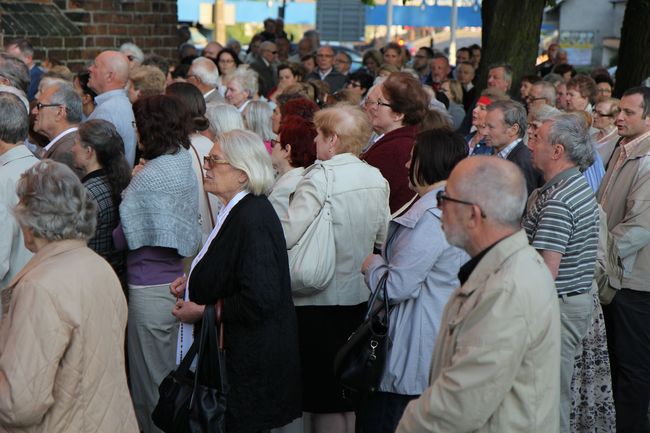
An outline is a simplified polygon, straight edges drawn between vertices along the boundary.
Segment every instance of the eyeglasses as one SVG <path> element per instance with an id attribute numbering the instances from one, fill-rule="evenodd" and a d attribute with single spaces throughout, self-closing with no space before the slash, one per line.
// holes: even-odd
<path id="1" fill-rule="evenodd" d="M 274 55 L 278 54 L 277 53 L 277 51 L 265 50 L 265 51 L 270 53 Z"/>
<path id="2" fill-rule="evenodd" d="M 606 114 L 598 111 L 594 111 L 594 116 L 603 117 L 614 117 L 614 114 Z"/>
<path id="3" fill-rule="evenodd" d="M 478 206 L 476 203 L 474 203 L 453 198 L 446 195 L 444 190 L 439 190 L 436 195 L 437 203 L 437 207 L 440 208 L 442 207 L 444 201 L 454 202 L 455 203 L 473 206 Z M 481 218 L 487 218 L 484 212 L 479 206 Z"/>
<path id="4" fill-rule="evenodd" d="M 271 139 L 270 142 L 271 140 L 272 147 L 275 147 L 276 145 L 281 146 L 281 142 L 280 141 L 275 139 Z"/>
<path id="5" fill-rule="evenodd" d="M 331 54 L 317 54 L 318 55 L 315 57 L 321 58 L 331 58 L 335 56 Z"/>
<path id="6" fill-rule="evenodd" d="M 135 58 L 135 56 L 131 55 L 127 55 L 127 57 L 129 61 L 133 61 Z"/>
<path id="7" fill-rule="evenodd" d="M 361 88 L 362 87 L 360 83 L 356 82 L 348 82 L 347 85 L 349 87 Z"/>
<path id="8" fill-rule="evenodd" d="M 62 104 L 44 104 L 40 102 L 39 101 L 36 105 L 37 110 L 39 110 L 39 112 L 42 108 L 51 107 L 59 107 L 64 105 Z"/>
<path id="9" fill-rule="evenodd" d="M 364 103 L 365 106 L 374 106 L 378 107 L 379 106 L 383 106 L 390 107 L 392 110 L 393 106 L 390 104 L 385 102 L 379 101 L 381 100 L 373 101 L 369 99 L 366 99 L 366 100 Z"/>
<path id="10" fill-rule="evenodd" d="M 526 98 L 527 102 L 528 102 L 532 103 L 539 100 L 544 100 L 547 98 L 541 97 L 535 97 L 529 96 Z"/>
<path id="11" fill-rule="evenodd" d="M 233 64 L 236 62 L 232 59 L 220 59 L 218 62 L 218 63 Z"/>
<path id="12" fill-rule="evenodd" d="M 221 159 L 213 155 L 208 155 L 203 157 L 204 164 L 211 168 L 215 165 L 230 164 L 230 162 L 229 161 L 225 159 Z"/>

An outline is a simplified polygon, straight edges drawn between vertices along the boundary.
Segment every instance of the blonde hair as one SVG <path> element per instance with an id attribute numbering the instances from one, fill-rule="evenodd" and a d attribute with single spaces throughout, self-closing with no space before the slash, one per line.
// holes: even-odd
<path id="1" fill-rule="evenodd" d="M 363 146 L 367 144 L 372 131 L 371 126 L 366 114 L 359 107 L 344 103 L 340 103 L 335 106 L 316 112 L 314 119 L 315 126 L 327 137 L 334 135 L 338 136 L 338 142 L 336 150 L 336 154 L 345 153 L 351 153 L 355 155 L 359 155 Z"/>
<path id="2" fill-rule="evenodd" d="M 134 66 L 129 73 L 129 78 L 132 82 L 135 90 L 140 91 L 140 96 L 142 97 L 163 94 L 165 90 L 166 78 L 163 72 L 156 67 L 148 65 L 141 65 L 139 66 Z"/>

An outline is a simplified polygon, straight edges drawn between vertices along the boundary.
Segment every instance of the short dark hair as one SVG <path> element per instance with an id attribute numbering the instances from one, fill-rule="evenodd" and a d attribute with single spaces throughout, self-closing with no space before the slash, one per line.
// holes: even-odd
<path id="1" fill-rule="evenodd" d="M 461 52 L 466 52 L 468 53 L 470 58 L 472 57 L 472 53 L 470 49 L 467 47 L 462 47 L 457 50 L 457 53 L 463 51 Z"/>
<path id="2" fill-rule="evenodd" d="M 373 85 L 374 79 L 371 75 L 363 71 L 357 71 L 348 75 L 347 82 L 354 81 L 358 81 L 363 89 L 365 89 L 364 96 Z"/>
<path id="3" fill-rule="evenodd" d="M 22 38 L 18 38 L 10 41 L 6 46 L 8 47 L 12 46 L 16 46 L 23 55 L 32 56 L 34 55 L 34 49 L 31 43 L 26 39 Z"/>
<path id="4" fill-rule="evenodd" d="M 523 82 L 527 82 L 531 84 L 535 84 L 542 81 L 542 79 L 540 76 L 536 75 L 525 75 L 523 76 L 522 76 L 520 81 Z"/>
<path id="5" fill-rule="evenodd" d="M 206 131 L 210 126 L 209 121 L 205 115 L 206 111 L 206 104 L 203 96 L 195 85 L 185 82 L 174 82 L 165 88 L 165 95 L 177 97 L 185 106 L 189 112 L 192 119 L 192 125 L 196 131 Z"/>
<path id="6" fill-rule="evenodd" d="M 437 182 L 447 179 L 455 166 L 462 160 L 467 157 L 468 151 L 466 143 L 462 136 L 448 128 L 440 128 L 423 131 L 417 134 L 413 148 L 409 173 L 409 179 L 413 185 L 431 185 Z"/>
<path id="7" fill-rule="evenodd" d="M 574 77 L 577 73 L 575 69 L 572 65 L 566 64 L 561 64 L 557 65 L 553 68 L 552 72 L 561 76 L 568 72 L 572 73 L 571 74 L 571 77 Z"/>
<path id="8" fill-rule="evenodd" d="M 624 92 L 622 96 L 628 96 L 637 94 L 641 95 L 643 99 L 642 102 L 642 106 L 643 110 L 642 114 L 643 118 L 647 117 L 650 113 L 650 88 L 646 87 L 632 87 Z"/>
<path id="9" fill-rule="evenodd" d="M 613 90 L 614 87 L 614 81 L 609 75 L 602 73 L 593 77 L 596 84 L 603 83 L 608 83 Z"/>
<path id="10" fill-rule="evenodd" d="M 425 46 L 418 48 L 418 51 L 422 50 L 423 51 L 424 51 L 427 58 L 431 59 L 433 58 L 435 53 L 434 52 L 432 48 Z"/>
<path id="11" fill-rule="evenodd" d="M 221 57 L 224 53 L 227 54 L 231 55 L 234 61 L 236 66 L 239 67 L 242 63 L 241 59 L 239 57 L 235 51 L 230 48 L 226 47 L 224 47 L 218 54 L 215 60 L 216 65 L 217 63 L 217 68 L 219 69 L 219 73 L 222 74 L 222 72 L 219 68 L 219 67 L 218 63 Z"/>
<path id="12" fill-rule="evenodd" d="M 290 157 L 290 162 L 293 167 L 307 167 L 313 164 L 316 159 L 316 147 L 314 140 L 317 134 L 316 129 L 312 121 L 307 120 L 300 116 L 296 115 L 292 115 L 284 117 L 279 131 L 281 148 L 286 150 L 288 144 L 291 146 Z"/>
<path id="13" fill-rule="evenodd" d="M 138 99 L 133 106 L 134 115 L 142 149 L 142 157 L 148 161 L 164 154 L 173 154 L 178 152 L 181 146 L 187 149 L 191 146 L 189 136 L 192 130 L 191 117 L 186 107 L 177 97 L 164 95 L 155 95 Z"/>
<path id="14" fill-rule="evenodd" d="M 81 87 L 82 91 L 85 95 L 90 95 L 93 99 L 98 95 L 95 91 L 88 86 L 89 78 L 89 70 L 85 70 L 78 73 L 76 77 L 80 87 Z"/>
<path id="15" fill-rule="evenodd" d="M 147 55 L 141 65 L 148 65 L 156 67 L 159 69 L 167 76 L 170 66 L 169 61 L 165 58 L 159 55 L 153 54 Z"/>
<path id="16" fill-rule="evenodd" d="M 291 62 L 293 63 L 283 63 L 279 65 L 277 69 L 278 75 L 280 71 L 286 69 L 290 70 L 293 76 L 301 78 L 297 81 L 302 81 L 306 74 L 305 68 L 301 64 Z"/>
<path id="17" fill-rule="evenodd" d="M 382 84 L 382 88 L 390 102 L 391 109 L 396 113 L 400 113 L 404 115 L 404 119 L 403 123 L 406 125 L 416 125 L 420 123 L 424 117 L 429 104 L 429 100 L 427 94 L 422 90 L 422 86 L 418 78 L 407 72 L 397 72 L 390 75 Z"/>

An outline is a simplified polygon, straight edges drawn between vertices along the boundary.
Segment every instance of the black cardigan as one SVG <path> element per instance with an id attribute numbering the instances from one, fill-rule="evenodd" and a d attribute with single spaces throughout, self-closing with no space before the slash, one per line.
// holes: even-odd
<path id="1" fill-rule="evenodd" d="M 300 367 L 296 317 L 291 295 L 286 242 L 278 216 L 266 197 L 248 194 L 233 208 L 204 256 L 191 273 L 189 284 L 190 299 L 202 305 L 213 304 L 219 299 L 223 299 L 224 344 L 227 360 L 227 373 L 230 389 L 227 399 L 226 431 L 239 433 L 254 432 L 284 425 L 301 415 Z"/>

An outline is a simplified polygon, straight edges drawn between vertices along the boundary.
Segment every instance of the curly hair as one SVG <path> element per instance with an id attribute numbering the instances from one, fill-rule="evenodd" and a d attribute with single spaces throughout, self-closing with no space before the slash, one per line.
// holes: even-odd
<path id="1" fill-rule="evenodd" d="M 164 95 L 156 95 L 138 99 L 133 108 L 143 158 L 149 160 L 153 159 L 164 154 L 175 153 L 182 147 L 189 149 L 190 145 L 191 124 L 191 117 L 186 107 L 177 97 Z"/>

